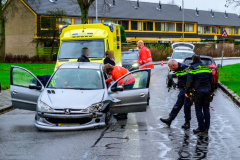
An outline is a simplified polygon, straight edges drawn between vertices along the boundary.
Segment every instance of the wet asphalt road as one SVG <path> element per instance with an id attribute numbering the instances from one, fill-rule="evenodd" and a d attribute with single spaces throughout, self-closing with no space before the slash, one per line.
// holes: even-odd
<path id="1" fill-rule="evenodd" d="M 128 120 L 122 121 L 116 121 L 113 117 L 110 124 L 106 128 L 85 131 L 63 132 L 44 132 L 36 130 L 34 126 L 34 112 L 18 110 L 17 109 L 0 116 L 0 159 L 46 159 L 61 159 L 102 160 L 112 159 L 117 160 L 136 160 L 140 159 L 145 160 L 170 159 L 208 159 L 212 160 L 227 159 L 232 159 L 236 160 L 240 158 L 240 109 L 219 89 L 215 92 L 216 96 L 211 104 L 211 127 L 208 135 L 206 134 L 194 135 L 192 129 L 196 128 L 197 124 L 194 107 L 192 105 L 192 114 L 191 129 L 185 131 L 180 127 L 184 122 L 183 110 L 181 110 L 178 116 L 173 122 L 170 128 L 167 127 L 159 121 L 159 117 L 167 117 L 172 107 L 176 100 L 178 90 L 167 91 L 165 80 L 167 69 L 166 65 L 163 67 L 158 65 L 152 72 L 150 91 L 151 89 L 151 100 L 147 112 L 129 114 Z"/>

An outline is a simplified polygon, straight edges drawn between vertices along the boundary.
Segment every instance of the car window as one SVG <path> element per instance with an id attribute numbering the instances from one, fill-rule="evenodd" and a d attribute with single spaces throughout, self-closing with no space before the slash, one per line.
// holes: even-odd
<path id="1" fill-rule="evenodd" d="M 124 85 L 123 86 L 124 90 L 137 89 L 142 89 L 147 87 L 148 77 L 148 71 L 141 71 L 139 72 L 135 72 L 131 74 L 127 75 L 129 76 L 124 77 L 118 81 L 118 86 L 122 85 L 122 82 L 126 84 Z M 125 81 L 123 80 L 127 78 L 127 79 L 129 80 Z"/>
<path id="2" fill-rule="evenodd" d="M 104 44 L 104 40 L 89 40 L 87 41 L 63 41 L 61 44 L 60 52 L 59 55 L 59 59 L 75 59 L 79 58 L 82 54 L 82 48 L 87 47 L 89 50 L 89 58 L 103 58 L 105 55 L 104 51 L 105 49 Z"/>
<path id="3" fill-rule="evenodd" d="M 28 72 L 20 68 L 14 68 L 12 72 L 12 76 L 13 84 L 14 85 L 25 87 L 29 87 L 30 84 L 34 84 L 37 85 L 37 79 Z"/>
<path id="4" fill-rule="evenodd" d="M 184 59 L 188 57 L 192 57 L 194 54 L 193 52 L 174 52 L 172 56 L 173 59 Z"/>
<path id="5" fill-rule="evenodd" d="M 97 89 L 103 89 L 103 82 L 100 70 L 92 69 L 66 69 L 62 68 L 64 69 L 58 69 L 52 78 L 48 86 L 48 88 L 67 89 L 67 88 L 74 89 L 82 89 L 86 90 Z"/>
<path id="6" fill-rule="evenodd" d="M 125 54 L 127 53 L 122 53 L 122 59 L 125 60 L 137 60 L 138 58 L 138 54 L 136 53 L 129 53 Z"/>
<path id="7" fill-rule="evenodd" d="M 211 65 L 212 64 L 212 60 L 210 59 L 208 59 L 202 58 L 201 61 L 203 64 L 207 66 L 207 65 Z M 187 59 L 183 62 L 187 65 L 190 65 L 188 64 L 192 63 L 192 59 Z"/>

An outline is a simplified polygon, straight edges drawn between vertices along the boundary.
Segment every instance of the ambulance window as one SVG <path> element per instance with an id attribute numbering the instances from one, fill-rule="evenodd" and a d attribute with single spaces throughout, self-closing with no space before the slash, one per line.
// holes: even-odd
<path id="1" fill-rule="evenodd" d="M 63 41 L 61 45 L 59 56 L 59 59 L 75 59 L 79 58 L 82 54 L 82 48 L 87 47 L 89 50 L 89 58 L 101 58 L 105 57 L 105 47 L 104 40 L 89 40 L 85 41 Z"/>

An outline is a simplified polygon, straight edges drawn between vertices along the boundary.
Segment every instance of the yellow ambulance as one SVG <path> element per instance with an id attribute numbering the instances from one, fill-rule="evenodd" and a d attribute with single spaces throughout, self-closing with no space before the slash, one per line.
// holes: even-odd
<path id="1" fill-rule="evenodd" d="M 102 24 L 87 24 L 75 25 L 61 26 L 59 31 L 60 35 L 60 46 L 57 57 L 54 59 L 57 61 L 56 64 L 55 69 L 59 67 L 61 64 L 71 62 L 76 62 L 79 57 L 81 56 L 81 52 L 82 48 L 87 47 L 89 50 L 89 54 L 88 58 L 89 58 L 91 62 L 103 63 L 105 57 L 105 53 L 108 49 L 114 51 L 114 55 L 115 61 L 117 66 L 122 66 L 121 51 L 121 42 L 120 29 L 120 25 L 116 24 L 108 23 L 104 23 Z"/>

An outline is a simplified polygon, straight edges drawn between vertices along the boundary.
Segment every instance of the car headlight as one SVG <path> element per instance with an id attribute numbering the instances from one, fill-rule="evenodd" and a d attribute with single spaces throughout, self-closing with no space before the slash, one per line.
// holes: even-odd
<path id="1" fill-rule="evenodd" d="M 131 66 L 134 67 L 138 67 L 138 63 L 135 63 Z"/>
<path id="2" fill-rule="evenodd" d="M 89 112 L 92 112 L 101 111 L 103 105 L 100 101 L 100 103 L 96 103 L 90 106 L 89 108 Z"/>
<path id="3" fill-rule="evenodd" d="M 38 104 L 38 111 L 45 112 L 52 112 L 53 110 L 50 106 L 45 103 L 41 101 L 39 101 Z"/>

